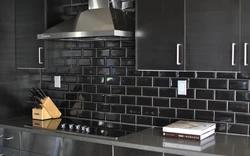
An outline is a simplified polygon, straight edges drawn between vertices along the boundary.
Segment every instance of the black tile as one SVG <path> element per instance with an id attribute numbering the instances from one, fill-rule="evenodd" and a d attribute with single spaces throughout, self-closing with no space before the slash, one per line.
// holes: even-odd
<path id="1" fill-rule="evenodd" d="M 69 73 L 69 69 L 67 68 L 59 68 L 58 71 L 59 74 L 68 74 Z"/>
<path id="2" fill-rule="evenodd" d="M 151 117 L 137 116 L 137 124 L 150 125 L 152 125 L 152 117 Z"/>
<path id="3" fill-rule="evenodd" d="M 214 112 L 210 111 L 202 111 L 196 110 L 195 113 L 195 119 L 197 120 L 212 121 L 214 120 Z"/>
<path id="4" fill-rule="evenodd" d="M 165 118 L 161 118 L 155 117 L 153 119 L 153 125 L 156 126 L 162 126 L 160 127 L 165 126 L 169 124 L 169 119 Z"/>
<path id="5" fill-rule="evenodd" d="M 116 113 L 125 113 L 125 105 L 122 105 L 114 104 L 112 105 L 111 106 L 111 112 Z"/>
<path id="6" fill-rule="evenodd" d="M 248 114 L 236 114 L 236 123 L 241 123 L 250 124 L 250 115 Z"/>
<path id="7" fill-rule="evenodd" d="M 101 112 L 92 112 L 92 117 L 93 119 L 97 119 L 104 120 L 105 118 L 105 113 Z"/>
<path id="8" fill-rule="evenodd" d="M 133 85 L 134 87 L 135 83 L 135 78 L 133 77 L 121 77 L 121 85 Z"/>
<path id="9" fill-rule="evenodd" d="M 91 119 L 91 113 L 92 115 L 91 111 L 80 111 L 78 114 L 79 119 L 80 118 L 84 118 Z"/>
<path id="10" fill-rule="evenodd" d="M 110 112 L 110 105 L 109 104 L 99 103 L 97 105 L 97 111 L 102 112 Z"/>
<path id="11" fill-rule="evenodd" d="M 110 86 L 102 85 L 98 85 L 97 88 L 97 93 L 101 93 L 108 94 L 110 93 Z"/>
<path id="12" fill-rule="evenodd" d="M 84 75 L 96 75 L 96 68 L 94 67 L 84 67 Z"/>
<path id="13" fill-rule="evenodd" d="M 69 90 L 75 92 L 82 92 L 83 89 L 81 84 L 69 84 Z M 66 90 L 66 85 L 65 88 Z"/>
<path id="14" fill-rule="evenodd" d="M 121 124 L 121 130 L 123 130 L 127 132 L 136 132 L 136 126 L 134 125 L 129 125 Z"/>
<path id="15" fill-rule="evenodd" d="M 100 75 L 110 75 L 110 68 L 104 68 L 98 67 L 97 70 L 97 74 Z"/>
<path id="16" fill-rule="evenodd" d="M 194 78 L 196 77 L 196 73 L 194 72 L 179 72 L 178 76 L 179 74 L 179 77 L 183 77 Z"/>
<path id="17" fill-rule="evenodd" d="M 144 87 L 143 90 L 143 95 L 146 96 L 158 96 L 158 88 L 148 88 Z"/>
<path id="18" fill-rule="evenodd" d="M 229 102 L 228 105 L 228 111 L 237 112 L 243 112 L 247 113 L 248 111 L 248 103 L 244 102 Z"/>
<path id="19" fill-rule="evenodd" d="M 78 98 L 77 93 L 67 93 L 66 95 L 66 99 L 69 100 L 77 100 L 77 96 Z"/>
<path id="20" fill-rule="evenodd" d="M 106 102 L 109 103 L 120 103 L 120 96 L 114 95 L 107 95 L 106 98 Z"/>
<path id="21" fill-rule="evenodd" d="M 76 66 L 77 64 L 77 59 L 67 59 L 66 61 L 66 65 L 72 66 Z"/>
<path id="22" fill-rule="evenodd" d="M 106 41 L 106 46 L 111 48 L 114 47 L 120 47 L 120 41 Z"/>
<path id="23" fill-rule="evenodd" d="M 135 55 L 135 49 L 131 48 L 127 48 L 127 52 L 126 50 L 127 55 L 125 56 L 129 57 L 133 57 L 134 59 Z"/>
<path id="24" fill-rule="evenodd" d="M 159 92 L 160 97 L 176 97 L 176 89 L 170 88 L 160 88 L 160 94 Z"/>
<path id="25" fill-rule="evenodd" d="M 194 119 L 194 110 L 183 110 L 177 109 L 177 118 L 192 119 Z"/>
<path id="26" fill-rule="evenodd" d="M 112 75 L 123 76 L 127 75 L 126 74 L 126 69 L 124 68 L 114 67 L 116 68 L 112 68 Z"/>
<path id="27" fill-rule="evenodd" d="M 114 94 L 120 94 L 124 95 L 125 93 L 125 87 L 123 86 L 112 86 L 111 89 L 111 93 Z"/>
<path id="28" fill-rule="evenodd" d="M 105 77 L 99 76 L 93 76 L 92 79 L 92 84 L 105 84 Z"/>
<path id="29" fill-rule="evenodd" d="M 122 58 L 121 61 L 121 65 L 124 66 L 135 66 L 135 59 L 133 58 Z"/>
<path id="30" fill-rule="evenodd" d="M 135 42 L 133 41 L 122 41 L 122 45 L 120 46 L 125 47 L 135 47 Z"/>
<path id="31" fill-rule="evenodd" d="M 141 95 L 141 87 L 127 87 L 127 95 Z"/>
<path id="32" fill-rule="evenodd" d="M 217 80 L 219 79 L 213 80 L 214 79 L 210 80 L 209 81 L 209 88 L 212 89 L 227 89 L 227 80 Z"/>
<path id="33" fill-rule="evenodd" d="M 54 100 L 54 104 L 55 103 L 57 107 L 62 108 L 70 108 L 69 105 L 69 101 L 68 101 Z"/>
<path id="34" fill-rule="evenodd" d="M 84 92 L 93 93 L 97 92 L 96 91 L 96 86 L 94 85 L 84 85 L 83 88 L 84 88 Z"/>
<path id="35" fill-rule="evenodd" d="M 120 121 L 121 116 L 120 118 L 120 116 L 122 115 L 118 114 L 107 113 L 106 116 L 106 120 L 111 121 L 121 122 Z"/>
<path id="36" fill-rule="evenodd" d="M 152 106 L 152 98 L 148 97 L 137 97 L 137 105 L 151 106 Z"/>
<path id="37" fill-rule="evenodd" d="M 235 94 L 235 92 L 233 91 L 221 91 L 217 90 L 216 93 L 216 100 L 234 100 Z"/>
<path id="38" fill-rule="evenodd" d="M 125 57 L 125 49 L 112 49 L 111 52 L 111 57 Z"/>
<path id="39" fill-rule="evenodd" d="M 120 130 L 121 127 L 121 124 L 117 124 L 117 123 L 111 123 L 111 122 L 108 122 L 106 123 L 106 127 L 107 129 L 111 129 L 112 130 L 113 129 L 113 130 Z M 107 118 L 107 115 L 106 115 L 106 118 Z M 119 122 L 119 121 L 116 121 L 116 122 Z M 110 118 L 112 118 L 111 116 Z M 110 120 L 110 121 L 112 121 Z M 105 131 L 105 130 L 104 130 Z M 104 133 L 105 133 L 105 132 Z"/>
<path id="40" fill-rule="evenodd" d="M 120 66 L 120 59 L 107 59 L 106 65 L 109 66 Z"/>
<path id="41" fill-rule="evenodd" d="M 132 105 L 130 104 L 134 105 L 135 103 L 135 97 L 133 96 L 122 96 L 121 99 L 121 103 L 124 104 L 129 104 Z"/>
<path id="42" fill-rule="evenodd" d="M 194 89 L 187 89 L 187 95 L 177 95 L 177 98 L 194 98 L 195 93 Z"/>
<path id="43" fill-rule="evenodd" d="M 152 78 L 141 77 L 137 77 L 137 86 L 152 86 Z"/>
<path id="44" fill-rule="evenodd" d="M 121 122 L 130 123 L 135 123 L 135 116 L 133 115 L 121 115 Z"/>
<path id="45" fill-rule="evenodd" d="M 77 46 L 77 42 L 65 42 L 65 47 L 68 48 L 76 48 Z"/>
<path id="46" fill-rule="evenodd" d="M 175 72 L 160 72 L 160 77 L 177 77 L 177 73 Z"/>
<path id="47" fill-rule="evenodd" d="M 130 68 L 128 66 L 127 71 L 127 76 L 142 76 L 142 72 L 140 71 L 136 71 L 135 68 L 136 67 Z"/>
<path id="48" fill-rule="evenodd" d="M 171 107 L 174 108 L 187 108 L 187 100 L 185 99 L 171 99 Z"/>
<path id="49" fill-rule="evenodd" d="M 52 81 L 52 76 L 50 75 L 42 75 L 42 81 Z"/>
<path id="50" fill-rule="evenodd" d="M 236 90 L 248 90 L 249 82 L 248 80 L 229 80 L 229 89 Z"/>
<path id="51" fill-rule="evenodd" d="M 109 57 L 110 55 L 110 50 L 108 49 L 98 49 L 97 52 L 97 56 L 100 57 Z"/>
<path id="52" fill-rule="evenodd" d="M 71 117 L 78 117 L 78 110 L 76 109 L 66 109 L 66 116 Z"/>
<path id="53" fill-rule="evenodd" d="M 176 113 L 176 110 L 171 108 L 160 108 L 159 111 L 159 116 L 164 117 L 170 117 L 174 118 Z"/>
<path id="54" fill-rule="evenodd" d="M 223 101 L 208 101 L 208 109 L 211 110 L 226 111 L 227 109 L 227 102 Z"/>
<path id="55" fill-rule="evenodd" d="M 167 98 L 153 98 L 153 106 L 156 107 L 154 106 L 161 107 L 169 107 L 169 99 Z"/>
<path id="56" fill-rule="evenodd" d="M 154 76 L 158 76 L 159 74 L 159 72 L 148 71 L 144 71 L 143 74 L 143 76 L 151 76 L 149 77 Z"/>
<path id="57" fill-rule="evenodd" d="M 228 127 L 228 133 L 240 134 L 247 135 L 248 133 L 248 126 L 246 125 L 241 125 L 233 124 L 229 124 Z"/>
<path id="58" fill-rule="evenodd" d="M 105 59 L 95 58 L 93 58 L 92 61 L 92 66 L 104 66 L 105 64 Z"/>
<path id="59" fill-rule="evenodd" d="M 190 79 L 189 84 L 189 88 L 207 88 L 207 79 Z"/>
<path id="60" fill-rule="evenodd" d="M 145 115 L 154 116 L 158 116 L 158 108 L 150 107 L 142 107 L 142 114 Z"/>
<path id="61" fill-rule="evenodd" d="M 105 102 L 105 95 L 99 94 L 93 94 L 92 97 L 92 101 L 95 102 Z"/>
<path id="62" fill-rule="evenodd" d="M 92 47 L 95 48 L 104 48 L 105 46 L 105 42 L 103 41 L 96 41 L 92 42 Z"/>
<path id="63" fill-rule="evenodd" d="M 84 101 L 91 101 L 92 99 L 92 95 L 90 94 L 85 93 L 84 96 Z"/>
<path id="64" fill-rule="evenodd" d="M 82 55 L 82 51 L 80 50 L 74 49 L 76 50 L 71 49 L 69 50 L 61 50 L 61 51 L 60 55 L 61 53 L 61 57 L 81 57 Z"/>
<path id="65" fill-rule="evenodd" d="M 84 50 L 83 51 L 83 56 L 86 57 L 95 57 L 96 56 L 95 53 L 96 53 L 94 49 L 86 49 Z"/>
<path id="66" fill-rule="evenodd" d="M 79 84 L 80 83 L 84 83 L 88 84 L 91 83 L 91 77 L 89 76 L 79 76 L 78 79 Z"/>
<path id="67" fill-rule="evenodd" d="M 82 109 L 82 105 L 81 101 L 70 101 L 70 108 L 73 109 L 77 109 L 81 110 Z"/>
<path id="68" fill-rule="evenodd" d="M 89 59 L 78 59 L 78 65 L 81 66 L 90 66 L 91 64 L 91 60 Z"/>
<path id="69" fill-rule="evenodd" d="M 127 106 L 126 109 L 127 107 L 126 111 L 127 109 L 127 114 L 135 114 L 140 115 L 141 113 L 141 106 Z"/>
<path id="70" fill-rule="evenodd" d="M 250 79 L 250 73 L 237 73 L 237 79 Z"/>
<path id="71" fill-rule="evenodd" d="M 215 121 L 226 122 L 233 122 L 234 124 L 234 113 L 226 112 L 215 112 Z"/>
<path id="72" fill-rule="evenodd" d="M 236 101 L 248 101 L 246 102 L 250 101 L 250 93 L 249 92 L 237 91 L 236 94 Z"/>
<path id="73" fill-rule="evenodd" d="M 64 76 L 65 83 L 66 82 L 74 82 L 72 83 L 77 82 L 77 76 Z"/>
<path id="74" fill-rule="evenodd" d="M 226 133 L 227 131 L 227 124 L 225 123 L 218 123 L 217 122 L 215 131 L 217 132 L 221 132 Z"/>
<path id="75" fill-rule="evenodd" d="M 106 77 L 106 84 L 113 85 L 119 85 L 120 83 L 120 77 Z"/>
<path id="76" fill-rule="evenodd" d="M 163 87 L 169 87 L 169 78 L 154 78 L 154 85 L 153 83 L 154 86 Z"/>
<path id="77" fill-rule="evenodd" d="M 216 74 L 217 73 L 211 72 L 197 72 L 197 77 L 200 78 L 215 78 Z"/>
<path id="78" fill-rule="evenodd" d="M 207 101 L 205 100 L 189 100 L 189 108 L 192 109 L 199 109 L 206 110 L 207 108 Z"/>
<path id="79" fill-rule="evenodd" d="M 217 73 L 217 78 L 226 78 L 235 79 L 236 78 L 236 74 L 234 73 Z"/>
<path id="80" fill-rule="evenodd" d="M 196 93 L 196 98 L 199 99 L 214 99 L 214 90 L 198 90 L 197 88 Z"/>

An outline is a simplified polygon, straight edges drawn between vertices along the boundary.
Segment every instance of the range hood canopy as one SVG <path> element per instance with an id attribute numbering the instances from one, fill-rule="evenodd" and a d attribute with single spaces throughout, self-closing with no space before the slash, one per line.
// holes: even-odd
<path id="1" fill-rule="evenodd" d="M 110 0 L 89 0 L 89 10 L 80 13 L 76 16 L 69 19 L 55 26 L 50 28 L 43 33 L 37 35 L 37 39 L 50 39 L 73 40 L 77 40 L 81 41 L 90 40 L 115 40 L 120 39 L 120 40 L 124 39 L 125 40 L 134 37 L 134 26 L 133 21 L 126 13 L 119 9 L 121 5 L 120 6 L 119 0 L 112 0 L 110 3 Z M 109 7 L 113 3 L 113 8 Z"/>

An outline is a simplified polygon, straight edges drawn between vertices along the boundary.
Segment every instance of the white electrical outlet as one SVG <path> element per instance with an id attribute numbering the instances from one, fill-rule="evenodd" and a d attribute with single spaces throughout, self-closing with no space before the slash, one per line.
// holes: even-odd
<path id="1" fill-rule="evenodd" d="M 54 87 L 57 88 L 61 88 L 61 76 L 54 76 Z"/>
<path id="2" fill-rule="evenodd" d="M 187 80 L 178 80 L 178 95 L 187 95 Z"/>

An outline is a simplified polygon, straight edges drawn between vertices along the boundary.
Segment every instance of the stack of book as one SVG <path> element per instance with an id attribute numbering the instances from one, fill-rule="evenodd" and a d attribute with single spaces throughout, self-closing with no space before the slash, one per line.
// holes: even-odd
<path id="1" fill-rule="evenodd" d="M 215 132 L 216 124 L 212 123 L 195 122 L 187 121 L 178 121 L 176 122 L 171 124 L 163 127 L 163 136 L 170 137 L 186 139 L 197 140 L 202 140 L 214 134 Z"/>

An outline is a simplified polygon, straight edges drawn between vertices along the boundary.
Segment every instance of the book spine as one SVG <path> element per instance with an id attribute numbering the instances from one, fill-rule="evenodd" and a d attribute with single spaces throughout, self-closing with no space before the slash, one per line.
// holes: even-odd
<path id="1" fill-rule="evenodd" d="M 163 136 L 175 138 L 179 138 L 193 140 L 200 140 L 200 136 L 199 135 L 195 135 L 185 134 L 173 133 L 163 132 Z"/>

